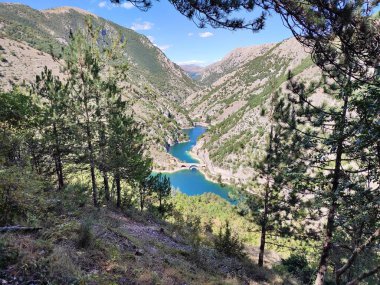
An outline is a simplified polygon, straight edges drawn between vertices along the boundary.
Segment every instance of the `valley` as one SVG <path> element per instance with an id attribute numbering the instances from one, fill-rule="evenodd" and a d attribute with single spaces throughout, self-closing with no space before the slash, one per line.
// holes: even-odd
<path id="1" fill-rule="evenodd" d="M 0 2 L 0 285 L 296 285 L 376 285 L 380 279 L 380 128 L 380 29 L 378 1 L 321 1 L 264 1 L 260 4 L 241 1 L 170 1 L 151 13 L 151 1 L 85 1 L 72 8 L 68 0 L 58 0 L 63 6 L 50 8 L 52 3 L 21 1 L 26 4 Z M 273 25 L 263 25 L 272 19 L 275 24 L 275 34 L 252 41 L 244 41 L 245 32 L 273 31 Z M 221 57 L 219 52 L 230 39 L 234 40 L 231 50 Z M 165 5 L 186 17 L 182 23 Z M 247 22 L 233 17 L 246 14 L 252 18 Z M 255 19 L 257 9 L 262 10 L 262 16 Z M 144 11 L 152 18 L 137 14 Z M 248 42 L 261 44 L 241 46 Z M 284 28 L 289 30 L 285 39 Z"/>
<path id="2" fill-rule="evenodd" d="M 183 70 L 171 61 L 146 38 L 134 32 L 77 9 L 66 7 L 39 12 L 20 5 L 0 4 L 2 24 L 0 43 L 7 52 L 2 51 L 2 56 L 6 61 L 1 64 L 2 88 L 8 89 L 14 84 L 26 83 L 33 79 L 42 69 L 45 64 L 58 75 L 61 66 L 48 55 L 50 44 L 56 52 L 61 45 L 68 41 L 69 27 L 78 27 L 84 24 L 85 17 L 90 16 L 111 34 L 121 30 L 127 40 L 126 51 L 129 67 L 128 91 L 125 96 L 139 121 L 146 126 L 145 130 L 150 142 L 150 151 L 154 161 L 154 169 L 158 171 L 171 171 L 181 168 L 179 160 L 165 152 L 167 147 L 185 139 L 180 129 L 191 127 L 195 122 L 210 125 L 208 132 L 202 137 L 192 151 L 192 155 L 199 158 L 205 166 L 203 173 L 211 180 L 245 188 L 250 191 L 249 187 L 253 174 L 253 164 L 260 159 L 262 152 L 259 147 L 266 141 L 263 134 L 267 132 L 266 116 L 259 115 L 268 107 L 269 94 L 286 90 L 287 71 L 292 71 L 304 81 L 318 80 L 320 73 L 312 63 L 307 52 L 295 39 L 288 39 L 283 42 L 236 49 L 226 56 L 220 61 L 204 68 L 193 66 L 186 66 Z M 31 70 L 26 77 L 20 73 L 25 66 Z M 21 25 L 24 32 L 13 33 L 14 29 Z M 33 32 L 32 26 L 40 27 Z M 198 76 L 191 78 L 195 71 Z M 189 77 L 184 70 L 189 70 Z M 182 108 L 177 107 L 180 101 Z"/>

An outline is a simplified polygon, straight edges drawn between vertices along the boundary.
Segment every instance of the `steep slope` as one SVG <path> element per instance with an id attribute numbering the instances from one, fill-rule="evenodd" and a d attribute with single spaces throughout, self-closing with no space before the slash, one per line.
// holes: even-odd
<path id="1" fill-rule="evenodd" d="M 95 26 L 99 26 L 106 31 L 107 35 L 104 39 L 106 42 L 112 35 L 123 34 L 127 41 L 126 54 L 131 64 L 132 74 L 136 72 L 135 79 L 147 80 L 157 89 L 171 99 L 177 101 L 181 101 L 190 93 L 195 86 L 192 82 L 181 69 L 181 68 L 173 63 L 156 47 L 144 36 L 137 33 L 132 30 L 123 27 L 77 8 L 67 7 L 63 7 L 47 10 L 39 11 L 23 5 L 1 3 L 0 8 L 1 34 L 9 37 L 12 39 L 26 42 L 36 49 L 48 52 L 51 44 L 55 50 L 59 51 L 59 46 L 68 42 L 70 30 L 75 31 L 84 27 L 85 17 L 92 17 Z"/>
<path id="2" fill-rule="evenodd" d="M 181 134 L 178 129 L 192 125 L 186 111 L 177 103 L 181 102 L 198 88 L 181 68 L 172 62 L 144 36 L 82 10 L 77 8 L 63 7 L 49 10 L 39 11 L 23 5 L 0 3 L 0 35 L 2 44 L 0 74 L 0 87 L 7 89 L 16 84 L 32 81 L 45 65 L 54 70 L 59 71 L 59 66 L 47 54 L 52 48 L 56 53 L 60 52 L 62 46 L 66 45 L 69 40 L 70 30 L 75 31 L 84 27 L 86 17 L 91 17 L 94 24 L 106 32 L 105 41 L 118 34 L 123 35 L 127 41 L 125 53 L 129 64 L 129 77 L 128 81 L 129 89 L 125 96 L 133 100 L 134 104 L 133 108 L 139 120 L 145 123 L 147 132 L 152 142 L 151 150 L 157 164 L 169 163 L 170 157 L 166 155 L 165 147 L 167 143 L 173 143 Z"/>
<path id="3" fill-rule="evenodd" d="M 229 79 L 233 75 L 236 70 L 244 65 L 250 60 L 263 54 L 269 50 L 275 44 L 265 44 L 262 45 L 247 47 L 238 48 L 234 50 L 227 55 L 220 61 L 206 67 L 201 74 L 199 81 L 203 84 L 206 85 L 216 86 L 220 84 L 219 80 L 225 81 Z"/>
<path id="4" fill-rule="evenodd" d="M 28 190 L 28 202 L 34 202 L 33 221 L 38 229 L 29 233 L 12 232 L 6 233 L 0 232 L 0 284 L 47 284 L 138 285 L 161 284 L 169 285 L 188 284 L 196 285 L 203 284 L 231 284 L 281 284 L 292 281 L 286 284 L 301 284 L 271 269 L 272 265 L 280 263 L 280 255 L 266 250 L 266 268 L 259 268 L 256 263 L 257 248 L 248 244 L 246 248 L 247 257 L 241 258 L 221 254 L 212 247 L 217 230 L 200 231 L 193 227 L 186 216 L 186 223 L 179 215 L 177 220 L 165 221 L 143 212 L 128 209 L 128 213 L 113 210 L 107 207 L 95 208 L 91 205 L 91 200 L 81 191 L 70 188 L 71 191 L 60 192 L 37 190 L 32 186 Z M 247 228 L 246 233 L 253 235 L 251 227 L 243 224 L 246 220 L 235 212 L 230 204 L 214 195 L 208 194 L 201 197 L 201 201 L 196 197 L 180 196 L 178 201 L 186 201 L 185 208 L 188 212 L 194 203 L 198 209 L 202 204 L 204 211 L 203 216 L 209 216 L 218 221 L 221 215 L 215 214 L 215 209 L 233 219 L 232 226 L 239 225 Z M 200 245 L 193 241 L 201 239 Z"/>
<path id="5" fill-rule="evenodd" d="M 321 76 L 318 68 L 313 65 L 309 55 L 295 39 L 291 38 L 279 43 L 238 49 L 233 51 L 222 60 L 206 68 L 202 74 L 200 81 L 210 87 L 187 98 L 186 103 L 195 121 L 207 122 L 211 124 L 210 130 L 203 137 L 193 152 L 208 165 L 208 174 L 215 179 L 237 184 L 245 184 L 249 183 L 253 173 L 253 164 L 262 154 L 266 138 L 267 118 L 264 113 L 269 107 L 269 99 L 274 92 L 281 90 L 286 91 L 287 74 L 290 69 L 299 79 L 309 82 L 316 80 Z"/>

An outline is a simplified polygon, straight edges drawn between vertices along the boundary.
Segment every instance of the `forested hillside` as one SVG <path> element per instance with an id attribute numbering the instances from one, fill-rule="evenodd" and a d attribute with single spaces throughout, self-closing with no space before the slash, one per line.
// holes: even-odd
<path id="1" fill-rule="evenodd" d="M 207 26 L 256 32 L 262 30 L 271 12 L 280 14 L 282 22 L 295 36 L 280 42 L 235 49 L 218 62 L 204 68 L 184 66 L 185 71 L 172 62 L 146 37 L 78 8 L 64 7 L 39 11 L 23 5 L 0 3 L 0 284 L 24 285 L 181 284 L 251 284 L 378 285 L 380 277 L 380 24 L 377 12 L 379 1 L 239 1 L 200 1 L 172 0 L 174 8 L 201 27 Z M 132 4 L 143 10 L 150 9 L 152 2 L 136 0 Z M 257 6 L 263 11 L 260 17 L 251 11 Z M 118 6 L 107 6 L 108 1 L 97 4 L 111 10 Z M 201 38 L 214 36 L 211 32 L 197 35 Z M 117 5 L 126 1 L 110 0 Z"/>
<path id="2" fill-rule="evenodd" d="M 32 81 L 45 65 L 57 72 L 61 69 L 48 54 L 52 52 L 57 55 L 61 52 L 61 48 L 69 42 L 70 31 L 74 32 L 83 28 L 86 17 L 90 17 L 95 25 L 101 28 L 103 35 L 101 39 L 104 43 L 110 42 L 114 36 L 121 34 L 127 43 L 124 53 L 129 69 L 126 81 L 128 87 L 124 94 L 125 98 L 129 99 L 138 120 L 149 126 L 146 130 L 151 140 L 151 150 L 157 164 L 164 165 L 171 159 L 165 155 L 165 147 L 167 143 L 172 143 L 178 139 L 181 134 L 180 128 L 191 126 L 191 120 L 184 109 L 178 104 L 198 88 L 181 69 L 173 63 L 156 47 L 144 36 L 84 11 L 76 8 L 66 7 L 43 11 L 39 11 L 23 5 L 0 3 L 0 20 L 1 26 L 0 35 L 3 48 L 1 52 L 1 87 L 8 89 L 14 84 L 19 84 Z M 24 74 L 25 68 L 30 71 Z"/>
<path id="3" fill-rule="evenodd" d="M 263 153 L 266 138 L 264 134 L 268 133 L 268 118 L 265 114 L 270 107 L 270 98 L 276 92 L 286 91 L 289 70 L 301 80 L 307 82 L 318 81 L 321 77 L 321 71 L 313 64 L 309 54 L 295 39 L 291 38 L 280 43 L 241 48 L 233 51 L 220 61 L 208 67 L 203 72 L 199 82 L 207 86 L 202 92 L 189 97 L 186 102 L 190 110 L 190 115 L 197 120 L 206 121 L 211 124 L 210 130 L 200 142 L 194 152 L 212 165 L 209 169 L 211 175 L 215 177 L 221 176 L 225 182 L 247 185 L 253 177 L 254 162 L 259 160 Z M 318 95 L 322 96 L 320 91 Z"/>

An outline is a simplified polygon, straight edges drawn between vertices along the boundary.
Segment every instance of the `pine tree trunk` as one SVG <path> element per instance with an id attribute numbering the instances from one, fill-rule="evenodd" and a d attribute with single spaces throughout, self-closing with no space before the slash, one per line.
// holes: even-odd
<path id="1" fill-rule="evenodd" d="M 90 157 L 90 170 L 91 174 L 92 186 L 93 202 L 95 207 L 97 207 L 99 206 L 98 201 L 98 197 L 96 180 L 95 171 L 95 167 L 94 152 L 91 139 L 91 133 L 89 125 L 87 125 L 87 137 L 88 149 Z"/>
<path id="2" fill-rule="evenodd" d="M 105 198 L 107 202 L 110 201 L 110 197 L 109 182 L 108 175 L 107 171 L 103 171 L 104 188 L 105 194 Z"/>
<path id="3" fill-rule="evenodd" d="M 121 206 L 121 188 L 120 175 L 118 172 L 115 176 L 116 188 L 117 200 L 116 205 L 119 209 Z"/>
<path id="4" fill-rule="evenodd" d="M 95 167 L 94 162 L 91 162 L 90 167 L 92 183 L 93 201 L 95 207 L 97 207 L 99 206 L 98 202 L 97 191 L 96 179 L 95 172 Z"/>
<path id="5" fill-rule="evenodd" d="M 56 170 L 58 185 L 58 189 L 61 190 L 63 189 L 64 185 L 63 169 L 62 160 L 62 154 L 61 152 L 59 138 L 57 130 L 56 125 L 57 124 L 53 123 L 53 131 L 55 139 L 55 158 Z"/>
<path id="6" fill-rule="evenodd" d="M 338 207 L 337 202 L 339 195 L 338 191 L 340 186 L 341 168 L 342 157 L 343 151 L 344 136 L 344 132 L 346 127 L 346 117 L 348 101 L 348 96 L 346 93 L 344 96 L 344 105 L 342 109 L 341 120 L 340 124 L 341 125 L 337 126 L 339 133 L 339 137 L 337 143 L 337 148 L 336 152 L 335 165 L 333 175 L 332 185 L 330 195 L 331 199 L 331 203 L 328 212 L 328 216 L 325 233 L 325 237 L 318 267 L 317 273 L 317 277 L 314 284 L 317 285 L 323 285 L 325 282 L 325 277 L 327 272 L 328 266 L 328 260 L 330 255 L 330 251 L 332 247 L 332 241 L 333 235 L 335 228 L 335 215 Z"/>
<path id="7" fill-rule="evenodd" d="M 264 208 L 263 219 L 261 225 L 261 234 L 260 245 L 259 254 L 258 265 L 259 267 L 263 267 L 264 263 L 264 257 L 266 238 L 267 223 L 268 209 L 268 202 L 269 192 L 269 188 L 267 188 L 265 193 Z"/>
<path id="8" fill-rule="evenodd" d="M 162 194 L 163 193 L 159 192 L 159 210 L 161 214 L 163 214 L 162 199 L 163 199 Z"/>
<path id="9" fill-rule="evenodd" d="M 273 140 L 273 136 L 274 128 L 272 124 L 270 130 L 269 142 L 269 146 L 267 156 L 267 162 L 268 160 L 266 183 L 264 202 L 264 212 L 262 217 L 261 226 L 261 233 L 260 246 L 258 264 L 259 267 L 263 267 L 264 263 L 264 255 L 265 251 L 266 235 L 267 228 L 268 214 L 268 209 L 270 185 L 270 176 L 272 169 L 271 165 L 271 161 L 273 153 L 273 145 L 272 147 Z"/>
<path id="10" fill-rule="evenodd" d="M 38 160 L 35 153 L 34 147 L 32 147 L 31 150 L 31 154 L 32 158 L 31 163 L 33 172 L 34 171 L 36 171 L 37 174 L 41 174 L 41 173 Z"/>
<path id="11" fill-rule="evenodd" d="M 144 206 L 144 195 L 143 190 L 140 190 L 140 209 L 142 213 Z"/>
<path id="12" fill-rule="evenodd" d="M 89 154 L 90 164 L 90 170 L 91 174 L 92 186 L 93 202 L 95 207 L 99 207 L 98 201 L 98 197 L 96 180 L 95 169 L 95 164 L 94 151 L 92 143 L 92 135 L 90 124 L 90 119 L 88 107 L 88 98 L 86 93 L 84 96 L 84 105 L 86 120 L 86 125 L 87 145 Z M 83 73 L 82 72 L 81 77 L 83 82 L 85 82 Z"/>

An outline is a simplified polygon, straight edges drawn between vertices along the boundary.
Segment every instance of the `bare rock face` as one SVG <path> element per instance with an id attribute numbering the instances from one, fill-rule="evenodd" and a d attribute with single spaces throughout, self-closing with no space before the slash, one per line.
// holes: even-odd
<path id="1" fill-rule="evenodd" d="M 54 14 L 70 13 L 73 11 L 74 11 L 81 14 L 86 15 L 92 16 L 97 18 L 98 17 L 94 14 L 80 8 L 76 7 L 63 6 L 63 7 L 54 8 L 50 9 L 42 10 L 42 13 L 47 14 L 45 15 Z"/>
<path id="2" fill-rule="evenodd" d="M 30 47 L 27 43 L 15 41 L 5 38 L 0 38 L 0 89 L 7 90 L 11 89 L 13 85 L 29 84 L 35 80 L 36 76 L 42 72 L 45 66 L 53 71 L 53 75 L 59 75 L 59 64 L 53 60 L 51 56 L 48 54 Z"/>
<path id="3" fill-rule="evenodd" d="M 203 83 L 208 84 L 215 86 L 228 79 L 234 71 L 241 67 L 250 60 L 261 55 L 267 51 L 276 44 L 265 44 L 261 45 L 238 48 L 234 50 L 228 54 L 221 60 L 217 62 L 206 67 L 201 73 L 201 77 L 200 81 Z"/>

